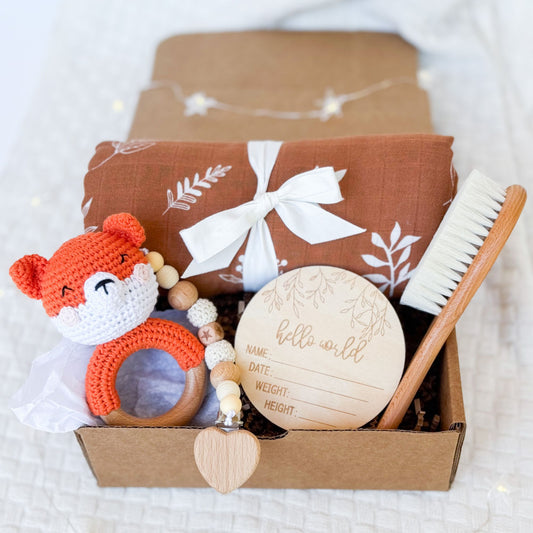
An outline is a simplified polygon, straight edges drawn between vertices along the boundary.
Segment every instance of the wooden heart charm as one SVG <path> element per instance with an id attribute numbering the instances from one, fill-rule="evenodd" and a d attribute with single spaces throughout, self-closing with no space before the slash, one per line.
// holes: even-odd
<path id="1" fill-rule="evenodd" d="M 221 493 L 226 494 L 239 487 L 248 480 L 255 470 L 259 462 L 260 456 L 260 444 L 258 439 L 250 432 L 240 429 L 227 432 L 215 427 L 209 427 L 198 434 L 195 440 L 194 449 L 195 461 L 200 472 L 209 485 Z"/>

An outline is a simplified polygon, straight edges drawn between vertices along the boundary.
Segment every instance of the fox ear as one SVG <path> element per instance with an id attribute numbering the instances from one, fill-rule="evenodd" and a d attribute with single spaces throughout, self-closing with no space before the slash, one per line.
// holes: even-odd
<path id="1" fill-rule="evenodd" d="M 10 268 L 9 273 L 17 287 L 25 294 L 31 298 L 40 300 L 42 297 L 42 280 L 48 261 L 44 258 L 36 254 L 24 256 L 13 264 Z"/>
<path id="2" fill-rule="evenodd" d="M 109 216 L 104 220 L 103 227 L 104 232 L 116 235 L 123 238 L 135 246 L 140 247 L 146 238 L 144 229 L 139 222 L 133 215 L 126 213 L 122 213 Z"/>

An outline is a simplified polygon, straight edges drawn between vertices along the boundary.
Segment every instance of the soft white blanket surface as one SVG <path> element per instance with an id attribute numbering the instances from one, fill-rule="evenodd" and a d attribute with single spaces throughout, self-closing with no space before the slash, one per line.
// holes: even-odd
<path id="1" fill-rule="evenodd" d="M 140 90 L 148 84 L 156 43 L 175 33 L 247 29 L 350 30 L 367 29 L 397 32 L 419 49 L 422 79 L 430 95 L 435 131 L 454 136 L 455 165 L 462 178 L 474 167 L 503 184 L 520 183 L 533 191 L 533 39 L 532 34 L 533 4 L 527 0 L 443 0 L 439 2 L 382 0 L 347 2 L 328 0 L 257 0 L 249 2 L 214 0 L 144 2 L 140 0 L 81 1 L 59 3 L 50 40 L 43 41 L 45 61 L 30 107 L 1 174 L 2 193 L 0 199 L 2 254 L 0 258 L 0 359 L 4 384 L 0 389 L 0 532 L 18 532 L 265 531 L 347 532 L 533 532 L 533 219 L 528 206 L 515 233 L 459 324 L 460 358 L 468 429 L 458 473 L 452 489 L 448 493 L 308 490 L 239 490 L 224 497 L 209 489 L 99 489 L 72 434 L 48 434 L 21 425 L 7 406 L 8 400 L 24 381 L 34 358 L 54 346 L 60 339 L 40 305 L 15 290 L 7 273 L 11 262 L 29 252 L 49 257 L 61 242 L 77 234 L 82 226 L 80 209 L 83 176 L 95 145 L 102 140 L 126 138 Z"/>

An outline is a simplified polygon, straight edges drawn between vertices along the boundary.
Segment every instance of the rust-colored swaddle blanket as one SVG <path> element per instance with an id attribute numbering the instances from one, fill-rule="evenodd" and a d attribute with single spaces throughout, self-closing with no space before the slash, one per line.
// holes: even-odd
<path id="1" fill-rule="evenodd" d="M 398 297 L 436 230 L 455 192 L 457 179 L 452 164 L 452 138 L 428 134 L 366 136 L 276 143 L 246 143 L 131 141 L 125 143 L 105 142 L 98 145 L 85 179 L 85 197 L 83 203 L 86 227 L 99 226 L 109 214 L 128 211 L 140 220 L 147 233 L 146 246 L 163 254 L 167 262 L 183 273 L 194 259 L 182 238 L 192 238 L 198 249 L 197 266 L 205 267 L 205 250 L 215 256 L 209 260 L 218 268 L 190 278 L 204 296 L 242 291 L 253 267 L 260 270 L 267 259 L 256 252 L 259 246 L 268 250 L 271 235 L 271 261 L 276 267 L 276 273 L 311 264 L 334 265 L 365 275 L 391 297 Z M 200 223 L 213 215 L 218 216 L 204 227 L 210 228 L 198 244 L 195 233 L 179 232 Z M 264 210 L 266 227 L 256 231 L 263 222 L 256 220 L 258 211 Z M 349 224 L 355 229 L 350 235 L 339 237 Z M 314 245 L 306 241 L 314 233 L 320 233 Z M 338 178 L 346 171 L 340 182 L 330 179 L 333 169 Z M 310 192 L 317 184 L 325 187 L 324 192 Z M 219 253 L 226 256 L 227 261 L 217 259 Z M 335 187 L 340 188 L 340 194 L 332 192 Z M 222 215 L 216 214 L 230 209 L 234 210 Z M 255 244 L 246 248 L 252 237 Z M 301 231 L 292 231 L 300 223 Z M 341 226 L 340 233 L 333 228 Z M 241 227 L 244 220 L 249 226 Z"/>

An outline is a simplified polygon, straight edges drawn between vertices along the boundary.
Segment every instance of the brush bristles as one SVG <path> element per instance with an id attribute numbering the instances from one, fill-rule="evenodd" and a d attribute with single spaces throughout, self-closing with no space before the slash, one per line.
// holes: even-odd
<path id="1" fill-rule="evenodd" d="M 400 303 L 435 315 L 439 314 L 467 270 L 489 232 L 502 206 L 506 192 L 503 187 L 474 169 L 453 201 L 403 293 Z"/>

